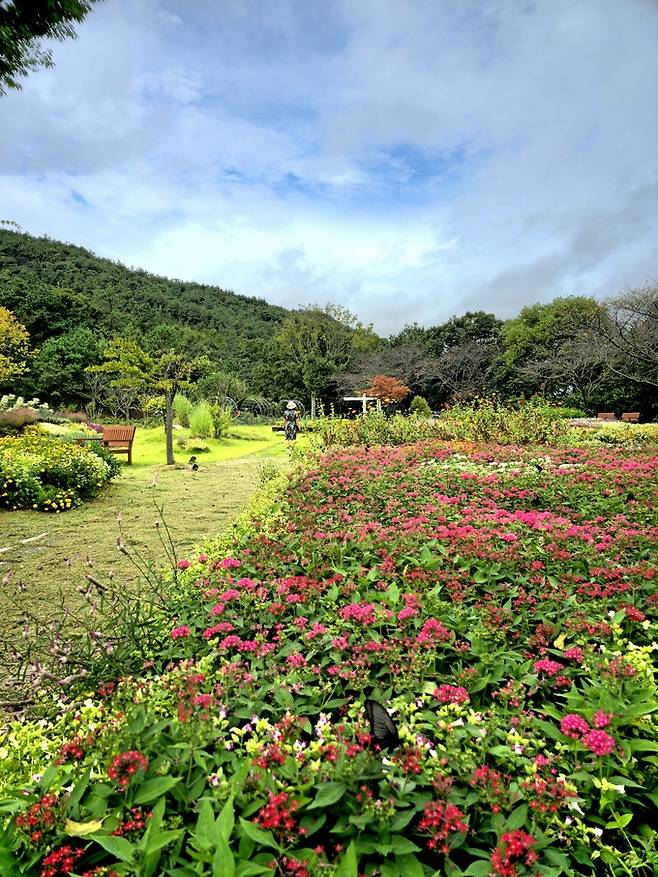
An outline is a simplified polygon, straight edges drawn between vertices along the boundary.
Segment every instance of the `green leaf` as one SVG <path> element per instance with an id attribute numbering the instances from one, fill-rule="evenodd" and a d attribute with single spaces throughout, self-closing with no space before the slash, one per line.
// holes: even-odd
<path id="1" fill-rule="evenodd" d="M 334 877 L 358 877 L 358 860 L 355 842 L 351 841 L 344 855 L 341 859 L 336 869 Z"/>
<path id="2" fill-rule="evenodd" d="M 346 791 L 346 786 L 341 783 L 329 782 L 323 784 L 320 788 L 312 803 L 308 805 L 307 810 L 316 809 L 329 806 L 340 800 Z"/>
<path id="3" fill-rule="evenodd" d="M 526 824 L 528 813 L 528 807 L 526 804 L 522 804 L 513 811 L 506 821 L 506 828 L 511 831 L 512 830 L 519 829 Z"/>
<path id="4" fill-rule="evenodd" d="M 278 845 L 271 832 L 262 830 L 254 824 L 240 817 L 240 828 L 243 836 L 248 838 L 258 844 L 278 849 Z"/>
<path id="5" fill-rule="evenodd" d="M 472 863 L 464 873 L 466 877 L 488 877 L 491 873 L 491 862 L 489 861 L 480 860 Z"/>
<path id="6" fill-rule="evenodd" d="M 404 855 L 421 851 L 419 847 L 411 841 L 400 835 L 395 835 L 391 837 L 390 841 L 393 853 L 397 855 Z"/>
<path id="7" fill-rule="evenodd" d="M 179 777 L 155 777 L 155 778 L 145 781 L 138 789 L 133 802 L 138 805 L 148 803 L 164 795 L 180 782 Z"/>
<path id="8" fill-rule="evenodd" d="M 409 854 L 407 855 L 398 855 L 395 857 L 395 861 L 400 873 L 404 875 L 404 877 L 424 877 L 424 871 L 422 865 L 414 855 Z"/>
<path id="9" fill-rule="evenodd" d="M 212 877 L 235 877 L 236 870 L 234 857 L 226 840 L 220 835 L 217 840 L 217 847 L 212 862 Z"/>
<path id="10" fill-rule="evenodd" d="M 208 849 L 212 846 L 215 836 L 215 830 L 216 826 L 214 813 L 210 799 L 202 799 L 199 804 L 199 813 L 195 829 L 194 835 L 201 848 Z"/>
<path id="11" fill-rule="evenodd" d="M 128 863 L 132 863 L 134 857 L 135 849 L 134 845 L 124 838 L 108 835 L 106 836 L 96 836 L 92 839 L 109 853 L 121 861 Z"/>
<path id="12" fill-rule="evenodd" d="M 236 877 L 258 877 L 258 875 L 271 875 L 273 871 L 269 867 L 246 861 L 241 861 L 237 864 L 236 873 Z"/>
<path id="13" fill-rule="evenodd" d="M 224 805 L 217 820 L 217 828 L 222 839 L 228 844 L 234 827 L 235 820 L 234 813 L 234 799 L 231 795 Z"/>

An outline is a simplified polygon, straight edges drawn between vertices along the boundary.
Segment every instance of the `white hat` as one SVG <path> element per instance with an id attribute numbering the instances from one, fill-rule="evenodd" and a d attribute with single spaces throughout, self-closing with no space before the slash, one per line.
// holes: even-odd
<path id="1" fill-rule="evenodd" d="M 286 406 L 287 409 L 296 409 L 296 403 L 293 401 L 288 401 L 288 402 Z"/>

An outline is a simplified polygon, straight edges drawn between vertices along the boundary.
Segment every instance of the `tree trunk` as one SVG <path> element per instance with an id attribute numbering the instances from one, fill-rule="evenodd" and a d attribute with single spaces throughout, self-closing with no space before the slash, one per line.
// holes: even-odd
<path id="1" fill-rule="evenodd" d="M 167 465 L 174 465 L 175 463 L 173 448 L 173 394 L 167 392 L 165 398 L 165 425 L 166 447 L 166 461 Z"/>
<path id="2" fill-rule="evenodd" d="M 313 421 L 316 417 L 316 398 L 315 394 L 311 394 L 311 409 L 310 416 Z"/>

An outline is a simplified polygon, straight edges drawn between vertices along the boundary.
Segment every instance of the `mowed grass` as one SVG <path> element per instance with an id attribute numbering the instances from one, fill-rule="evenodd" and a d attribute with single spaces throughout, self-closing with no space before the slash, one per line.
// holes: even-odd
<path id="1" fill-rule="evenodd" d="M 156 522 L 160 520 L 159 508 L 180 558 L 209 536 L 221 533 L 242 511 L 259 484 L 260 471 L 266 460 L 285 467 L 288 460 L 286 442 L 268 426 L 236 426 L 230 439 L 198 441 L 211 449 L 206 453 L 196 452 L 200 471 L 192 472 L 187 463 L 192 452 L 175 447 L 176 466 L 166 467 L 163 429 L 138 427 L 133 448 L 133 466 L 122 465 L 122 472 L 97 499 L 60 515 L 28 511 L 0 512 L 0 628 L 15 628 L 27 621 L 27 613 L 34 613 L 44 620 L 57 614 L 62 604 L 74 606 L 81 600 L 79 589 L 85 589 L 87 574 L 103 581 L 111 577 L 117 582 L 129 582 L 138 572 L 132 561 L 118 550 L 117 539 L 121 537 L 132 554 L 138 553 L 150 566 L 161 567 L 167 563 Z M 187 438 L 186 431 L 176 430 L 175 440 Z"/>

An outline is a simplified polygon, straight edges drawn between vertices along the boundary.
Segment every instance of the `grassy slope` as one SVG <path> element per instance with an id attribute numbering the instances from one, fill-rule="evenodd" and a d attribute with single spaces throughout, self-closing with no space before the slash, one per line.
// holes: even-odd
<path id="1" fill-rule="evenodd" d="M 0 588 L 0 626 L 14 627 L 23 621 L 23 607 L 28 607 L 43 617 L 51 613 L 63 594 L 66 602 L 77 599 L 77 588 L 82 586 L 88 572 L 102 580 L 112 572 L 118 580 L 127 580 L 137 573 L 131 562 L 117 550 L 116 542 L 121 529 L 125 542 L 160 566 L 165 558 L 155 525 L 158 516 L 156 504 L 164 506 L 164 516 L 174 541 L 181 555 L 208 536 L 221 533 L 241 511 L 258 484 L 259 469 L 267 459 L 285 465 L 286 451 L 284 440 L 267 426 L 237 427 L 235 439 L 203 442 L 211 447 L 210 453 L 198 454 L 200 469 L 195 474 L 186 466 L 190 453 L 176 449 L 177 467 L 164 467 L 164 438 L 162 429 L 137 428 L 132 467 L 125 466 L 121 475 L 97 499 L 67 513 L 55 515 L 26 511 L 0 512 L 0 549 L 9 549 L 0 553 L 0 578 L 11 572 L 10 582 Z M 19 581 L 28 588 L 17 597 L 14 585 Z"/>

